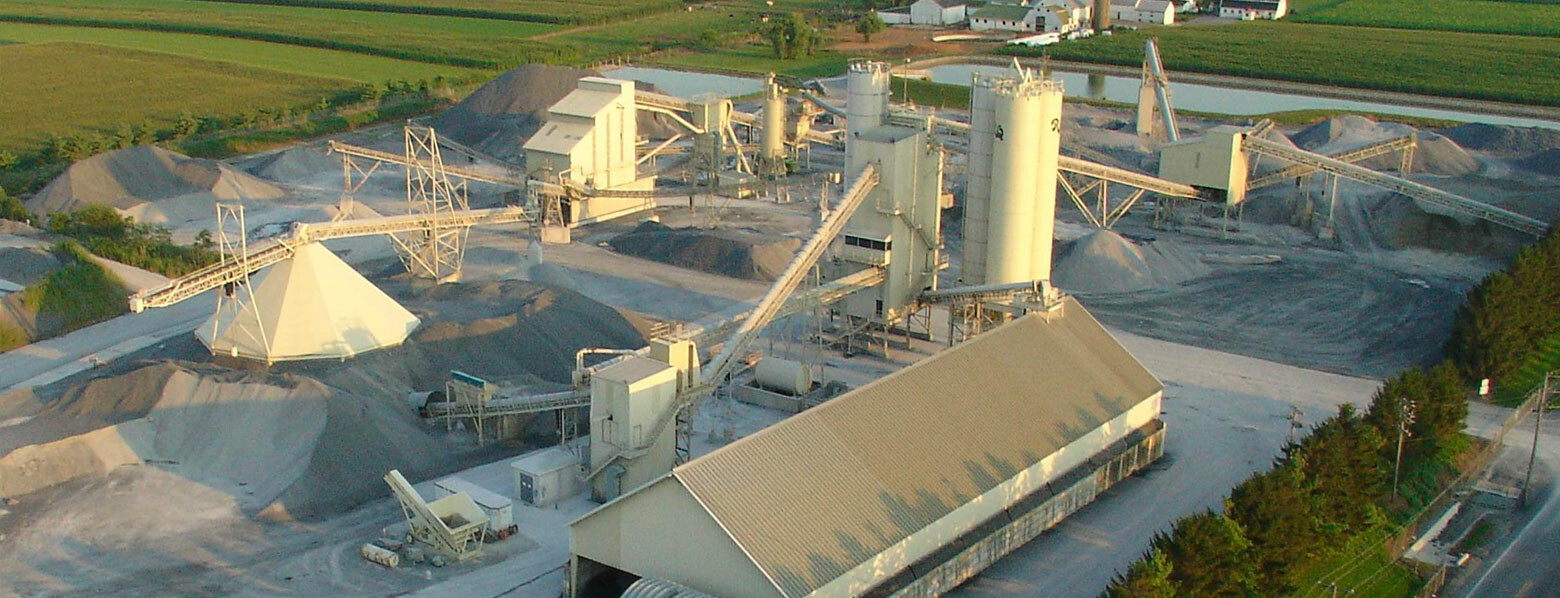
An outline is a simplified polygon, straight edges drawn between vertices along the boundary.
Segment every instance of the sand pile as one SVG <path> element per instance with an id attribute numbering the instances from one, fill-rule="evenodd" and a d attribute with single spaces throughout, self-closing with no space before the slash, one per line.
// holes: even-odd
<path id="1" fill-rule="evenodd" d="M 106 474 L 122 466 L 147 464 L 232 496 L 239 507 L 252 512 L 264 509 L 275 515 L 307 515 L 380 494 L 378 476 L 391 467 L 425 471 L 452 452 L 421 430 L 398 402 L 382 398 L 370 399 L 333 390 L 315 380 L 295 375 L 267 375 L 178 362 L 160 362 L 118 376 L 93 380 L 71 388 L 31 419 L 7 428 L 0 449 L 0 495 L 21 495 L 81 477 Z"/>
<path id="2" fill-rule="evenodd" d="M 26 203 L 29 208 L 39 214 L 72 211 L 86 205 L 107 205 L 142 222 L 158 224 L 178 223 L 211 218 L 213 214 L 212 202 L 277 198 L 284 195 L 282 190 L 268 183 L 220 162 L 193 158 L 152 146 L 138 146 L 97 155 L 74 164 Z"/>
<path id="3" fill-rule="evenodd" d="M 1399 123 L 1382 123 L 1357 115 L 1346 115 L 1329 119 L 1306 128 L 1292 137 L 1293 142 L 1300 147 L 1316 153 L 1331 154 L 1354 149 L 1406 135 L 1418 134 L 1418 145 L 1414 153 L 1413 172 L 1449 176 L 1460 176 L 1477 173 L 1480 168 L 1480 163 L 1452 140 L 1432 132 L 1418 130 L 1411 126 Z M 1360 165 L 1377 170 L 1397 170 L 1400 159 L 1398 155 L 1391 154 L 1364 160 Z"/>
<path id="4" fill-rule="evenodd" d="M 430 123 L 440 134 L 498 158 L 516 161 L 523 158 L 522 146 L 545 122 L 547 108 L 575 89 L 578 78 L 600 74 L 589 70 L 546 65 L 526 65 L 506 72 L 478 89 L 451 108 L 433 118 Z M 663 138 L 677 132 L 669 119 L 659 114 L 640 112 L 638 119 L 639 134 L 651 138 Z M 654 90 L 654 86 L 638 82 L 636 89 Z"/>
<path id="5" fill-rule="evenodd" d="M 1440 130 L 1440 133 L 1467 149 L 1511 156 L 1525 155 L 1548 150 L 1560 149 L 1560 130 L 1534 127 L 1519 127 L 1478 123 L 1471 123 Z"/>
<path id="6" fill-rule="evenodd" d="M 322 149 L 313 147 L 298 147 L 274 153 L 245 168 L 248 172 L 257 176 L 276 181 L 292 181 L 308 178 L 325 172 L 340 171 L 342 161 L 325 153 Z"/>
<path id="7" fill-rule="evenodd" d="M 750 280 L 773 281 L 785 270 L 800 246 L 800 240 L 728 231 L 715 231 L 692 228 L 671 228 L 654 221 L 646 221 L 630 232 L 607 241 L 615 251 L 690 269 Z"/>
<path id="8" fill-rule="evenodd" d="M 1141 291 L 1163 286 L 1175 285 L 1207 275 L 1212 271 L 1192 253 L 1179 245 L 1169 241 L 1152 241 L 1140 247 L 1116 233 L 1106 230 L 1099 230 L 1074 243 L 1056 263 L 1052 278 L 1058 286 L 1069 291 L 1084 293 L 1120 293 Z"/>

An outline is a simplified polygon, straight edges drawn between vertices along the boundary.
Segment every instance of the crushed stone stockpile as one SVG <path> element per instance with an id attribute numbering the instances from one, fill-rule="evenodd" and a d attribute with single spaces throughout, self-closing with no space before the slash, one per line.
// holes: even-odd
<path id="1" fill-rule="evenodd" d="M 256 176 L 275 181 L 294 181 L 307 178 L 322 173 L 341 170 L 341 162 L 339 158 L 334 158 L 325 153 L 322 149 L 313 147 L 296 147 L 271 154 L 245 167 L 246 171 Z"/>
<path id="2" fill-rule="evenodd" d="M 612 249 L 624 254 L 658 261 L 685 268 L 737 278 L 772 282 L 786 269 L 802 242 L 798 239 L 739 233 L 734 231 L 715 231 L 692 228 L 671 228 L 654 221 L 645 221 L 631 231 L 608 240 Z"/>
<path id="3" fill-rule="evenodd" d="M 1119 293 L 1134 292 L 1175 285 L 1208 275 L 1212 270 L 1193 253 L 1178 244 L 1168 241 L 1152 241 L 1140 247 L 1115 232 L 1099 230 L 1075 242 L 1056 263 L 1053 274 L 1056 284 L 1065 290 L 1083 293 Z"/>
<path id="4" fill-rule="evenodd" d="M 1441 134 L 1449 138 L 1464 148 L 1506 156 L 1524 156 L 1548 150 L 1560 150 L 1560 130 L 1535 127 L 1522 127 L 1476 123 L 1470 123 L 1440 130 Z"/>
<path id="5" fill-rule="evenodd" d="M 1421 131 L 1406 124 L 1375 121 L 1359 115 L 1346 115 L 1328 119 L 1308 127 L 1291 137 L 1292 141 L 1300 147 L 1316 153 L 1329 154 L 1353 149 L 1407 135 L 1417 134 L 1418 146 L 1414 152 L 1412 172 L 1446 176 L 1462 176 L 1478 173 L 1481 164 L 1450 138 L 1428 131 Z M 1400 159 L 1396 153 L 1366 159 L 1360 165 L 1377 170 L 1394 171 L 1398 168 Z"/>
<path id="6" fill-rule="evenodd" d="M 1560 177 L 1560 148 L 1551 148 L 1539 152 L 1519 161 L 1518 165 L 1527 170 L 1540 174 L 1551 176 Z"/>
<path id="7" fill-rule="evenodd" d="M 430 123 L 442 135 L 498 158 L 515 161 L 523 158 L 523 145 L 546 121 L 547 109 L 575 89 L 578 78 L 599 75 L 596 71 L 548 65 L 525 65 L 504 73 L 481 87 L 449 109 L 433 118 Z M 651 138 L 666 137 L 676 132 L 675 127 L 664 115 L 640 112 L 637 121 L 640 134 Z M 654 86 L 639 82 L 637 89 L 654 90 Z"/>
<path id="8" fill-rule="evenodd" d="M 179 223 L 212 218 L 215 201 L 261 200 L 280 198 L 285 194 L 280 188 L 221 162 L 193 158 L 152 146 L 138 146 L 100 154 L 75 163 L 26 203 L 38 215 L 72 211 L 87 205 L 106 205 L 141 222 L 156 224 Z"/>
<path id="9" fill-rule="evenodd" d="M 281 518 L 313 515 L 382 494 L 380 475 L 390 468 L 426 473 L 456 452 L 423 430 L 399 401 L 364 397 L 334 390 L 313 379 L 296 375 L 248 373 L 182 362 L 158 362 L 118 376 L 96 379 L 70 388 L 29 420 L 7 427 L 0 445 L 0 495 L 17 496 L 78 479 L 108 474 L 123 466 L 149 465 L 232 496 L 238 509 Z"/>
<path id="10" fill-rule="evenodd" d="M 382 284 L 400 303 L 423 319 L 423 324 L 400 346 L 363 354 L 348 362 L 347 369 L 328 362 L 295 362 L 286 367 L 342 388 L 370 396 L 404 396 L 407 391 L 442 389 L 452 369 L 493 380 L 570 384 L 576 351 L 586 348 L 638 348 L 644 346 L 649 323 L 572 291 L 527 281 L 510 280 L 478 283 L 451 283 L 428 288 L 411 288 L 403 281 Z"/>

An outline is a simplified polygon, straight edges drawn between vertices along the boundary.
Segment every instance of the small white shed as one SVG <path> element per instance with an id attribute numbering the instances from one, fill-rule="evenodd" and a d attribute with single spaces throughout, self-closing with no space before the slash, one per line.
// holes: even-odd
<path id="1" fill-rule="evenodd" d="M 579 456 L 558 448 L 549 448 L 525 456 L 511 463 L 514 479 L 515 497 L 525 504 L 543 508 L 548 507 L 579 492 L 580 488 L 575 474 L 580 462 Z"/>
<path id="2" fill-rule="evenodd" d="M 438 499 L 459 493 L 466 494 L 488 517 L 488 531 L 495 535 L 514 525 L 513 518 L 512 500 L 497 493 L 457 477 L 450 477 L 433 482 Z"/>

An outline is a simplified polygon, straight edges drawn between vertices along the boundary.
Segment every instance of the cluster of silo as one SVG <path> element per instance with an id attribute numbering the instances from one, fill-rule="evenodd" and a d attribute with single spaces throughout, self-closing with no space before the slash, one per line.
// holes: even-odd
<path id="1" fill-rule="evenodd" d="M 964 256 L 961 266 L 961 279 L 964 285 L 1017 283 L 1050 278 L 1063 88 L 1058 81 L 1037 77 L 1022 68 L 996 76 L 977 74 L 972 82 L 971 126 L 964 224 Z"/>

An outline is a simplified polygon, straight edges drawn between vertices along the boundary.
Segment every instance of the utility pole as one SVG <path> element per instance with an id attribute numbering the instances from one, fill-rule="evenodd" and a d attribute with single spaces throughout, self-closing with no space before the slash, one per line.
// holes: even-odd
<path id="1" fill-rule="evenodd" d="M 1536 413 L 1533 442 L 1524 483 L 1518 501 L 1519 507 L 1525 506 L 1531 479 L 1541 429 L 1544 409 L 1549 401 L 1553 381 L 1560 377 L 1560 370 L 1547 372 L 1535 407 Z"/>
<path id="2" fill-rule="evenodd" d="M 1398 435 L 1393 477 L 1392 494 L 1392 500 L 1396 500 L 1398 493 L 1398 485 L 1404 438 L 1412 435 L 1409 427 L 1414 421 L 1414 402 L 1406 398 L 1399 398 Z"/>
<path id="3" fill-rule="evenodd" d="M 1294 435 L 1303 425 L 1301 421 L 1302 411 L 1295 406 L 1292 406 L 1292 410 L 1288 419 L 1290 423 L 1288 437 L 1286 444 L 1290 445 L 1294 445 Z"/>

